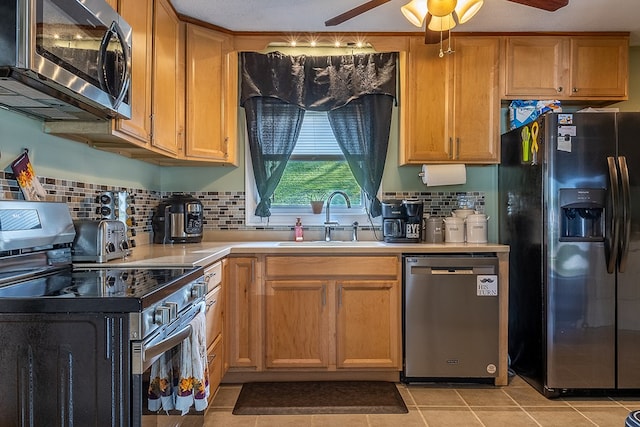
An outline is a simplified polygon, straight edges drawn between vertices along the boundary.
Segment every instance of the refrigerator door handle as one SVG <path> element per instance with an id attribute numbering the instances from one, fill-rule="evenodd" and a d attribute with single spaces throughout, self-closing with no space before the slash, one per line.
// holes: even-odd
<path id="1" fill-rule="evenodd" d="M 621 273 L 625 271 L 628 257 L 631 227 L 630 185 L 629 173 L 625 155 L 617 158 L 620 173 L 622 192 L 621 191 L 622 203 L 622 226 L 620 240 L 620 257 L 618 269 Z"/>
<path id="2" fill-rule="evenodd" d="M 607 239 L 607 244 L 605 248 L 608 252 L 607 263 L 607 271 L 610 275 L 615 273 L 618 256 L 619 244 L 620 217 L 619 212 L 619 191 L 618 171 L 614 157 L 607 157 L 608 168 L 610 184 L 611 212 L 611 228 L 610 233 Z"/>

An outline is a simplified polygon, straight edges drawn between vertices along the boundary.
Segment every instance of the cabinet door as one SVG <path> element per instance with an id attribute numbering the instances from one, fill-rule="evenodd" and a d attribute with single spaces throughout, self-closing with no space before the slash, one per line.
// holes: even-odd
<path id="1" fill-rule="evenodd" d="M 222 315 L 223 311 L 223 286 L 218 286 L 206 294 L 206 327 L 207 347 L 209 347 L 218 337 L 222 333 L 223 321 Z"/>
<path id="2" fill-rule="evenodd" d="M 336 351 L 338 368 L 400 368 L 400 326 L 401 322 L 400 309 L 400 289 L 398 281 L 372 280 L 348 280 L 338 282 L 336 292 L 337 315 L 336 320 Z"/>
<path id="3" fill-rule="evenodd" d="M 574 37 L 571 41 L 571 71 L 570 84 L 572 97 L 581 98 L 596 98 L 601 97 L 609 99 L 627 99 L 628 75 L 628 37 Z"/>
<path id="4" fill-rule="evenodd" d="M 154 10 L 153 87 L 153 121 L 152 146 L 160 150 L 175 156 L 183 154 L 184 140 L 184 65 L 182 44 L 184 40 L 183 35 L 183 27 L 168 0 L 156 0 Z"/>
<path id="5" fill-rule="evenodd" d="M 119 13 L 132 28 L 132 54 L 131 61 L 132 65 L 131 96 L 131 118 L 127 120 L 117 120 L 115 129 L 131 137 L 143 145 L 149 143 L 151 136 L 151 90 L 153 11 L 153 0 L 120 0 Z"/>
<path id="6" fill-rule="evenodd" d="M 460 37 L 455 39 L 455 52 L 449 57 L 453 64 L 453 129 L 454 161 L 469 163 L 495 163 L 499 161 L 498 145 L 499 137 L 499 115 L 500 111 L 499 78 L 500 39 L 496 37 Z"/>
<path id="7" fill-rule="evenodd" d="M 289 368 L 294 367 L 317 368 L 324 368 L 328 367 L 329 349 L 328 339 L 329 333 L 329 315 L 331 308 L 327 295 L 330 285 L 327 281 L 313 280 L 288 280 L 278 281 L 271 280 L 266 282 L 265 323 L 265 363 L 267 368 Z"/>
<path id="8" fill-rule="evenodd" d="M 446 106 L 448 94 L 447 90 L 448 60 L 438 56 L 439 45 L 424 45 L 424 37 L 411 37 L 409 43 L 409 51 L 407 55 L 407 71 L 405 80 L 401 85 L 402 95 L 402 130 L 400 155 L 400 164 L 419 164 L 431 161 L 446 161 L 452 158 L 451 146 L 447 132 L 449 119 Z"/>
<path id="9" fill-rule="evenodd" d="M 224 341 L 222 336 L 219 336 L 207 350 L 207 362 L 208 364 L 207 369 L 209 381 L 210 394 L 209 397 L 209 404 L 213 401 L 214 397 L 224 375 L 223 363 Z"/>
<path id="10" fill-rule="evenodd" d="M 188 24 L 186 34 L 187 75 L 186 80 L 187 113 L 186 157 L 219 161 L 223 163 L 235 163 L 235 138 L 230 138 L 231 133 L 235 134 L 235 129 L 229 129 L 228 116 L 237 116 L 236 100 L 237 85 L 229 86 L 230 81 L 237 81 L 237 70 L 230 67 L 235 55 L 229 53 L 231 42 L 230 37 L 218 32 L 194 25 Z M 229 125 L 236 126 L 235 120 Z"/>
<path id="11" fill-rule="evenodd" d="M 569 91 L 567 87 L 569 63 L 567 59 L 569 47 L 567 38 L 557 37 L 543 37 L 532 36 L 528 37 L 507 37 L 505 41 L 504 76 L 505 81 L 504 96 L 511 99 L 528 98 L 538 99 L 542 98 L 549 99 L 565 96 Z"/>
<path id="12" fill-rule="evenodd" d="M 228 265 L 229 279 L 225 290 L 227 295 L 226 310 L 227 327 L 225 334 L 228 350 L 226 359 L 230 367 L 249 368 L 254 369 L 258 367 L 259 347 L 258 348 L 259 336 L 258 332 L 259 324 L 258 286 L 256 275 L 257 259 L 253 257 L 243 257 L 239 258 L 229 258 Z"/>

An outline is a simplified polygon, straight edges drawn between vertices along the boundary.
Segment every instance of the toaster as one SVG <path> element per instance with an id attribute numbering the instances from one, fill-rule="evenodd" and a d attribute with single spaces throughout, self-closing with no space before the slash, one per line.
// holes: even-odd
<path id="1" fill-rule="evenodd" d="M 72 261 L 75 262 L 81 261 L 102 263 L 113 259 L 126 257 L 130 254 L 130 250 L 127 238 L 126 227 L 124 223 L 118 220 L 75 220 L 74 223 L 76 234 L 72 247 Z"/>

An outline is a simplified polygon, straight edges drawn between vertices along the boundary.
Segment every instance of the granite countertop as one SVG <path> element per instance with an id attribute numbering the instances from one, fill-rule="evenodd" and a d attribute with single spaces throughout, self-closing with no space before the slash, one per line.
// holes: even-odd
<path id="1" fill-rule="evenodd" d="M 106 264 L 110 267 L 124 266 L 129 267 L 154 267 L 159 266 L 183 268 L 197 266 L 206 266 L 231 254 L 262 254 L 319 255 L 324 254 L 353 255 L 414 254 L 443 253 L 453 254 L 460 253 L 479 253 L 486 252 L 505 253 L 509 252 L 509 246 L 491 243 L 482 244 L 460 243 L 443 243 L 439 244 L 419 243 L 386 243 L 378 241 L 335 241 L 331 242 L 317 241 L 305 241 L 301 242 L 287 241 L 263 241 L 223 242 L 207 241 L 199 243 L 177 244 L 155 244 L 141 245 L 132 249 L 132 253 L 128 258 L 111 260 Z M 77 266 L 85 266 L 90 264 L 82 263 L 73 263 Z"/>

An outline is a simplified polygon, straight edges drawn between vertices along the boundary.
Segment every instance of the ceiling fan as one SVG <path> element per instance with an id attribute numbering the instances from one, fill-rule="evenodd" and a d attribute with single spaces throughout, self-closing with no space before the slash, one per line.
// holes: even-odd
<path id="1" fill-rule="evenodd" d="M 335 26 L 340 24 L 370 10 L 392 0 L 371 0 L 356 7 L 325 21 L 325 26 Z M 548 11 L 554 11 L 567 5 L 570 0 L 506 0 L 513 2 Z M 448 38 L 448 33 L 429 30 L 429 24 L 433 16 L 428 12 L 425 21 L 425 43 L 430 44 Z"/>

